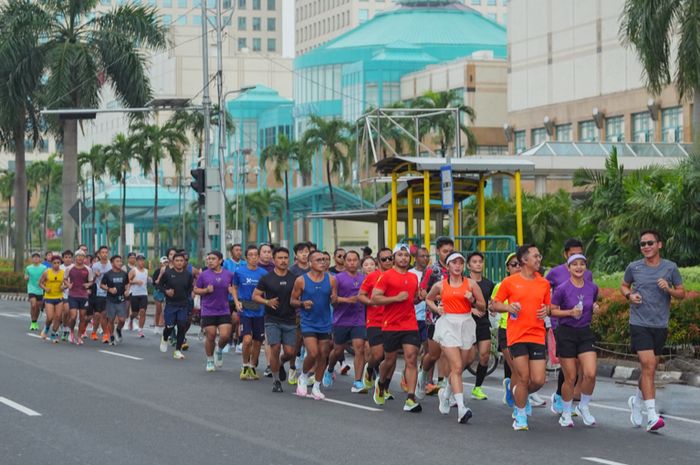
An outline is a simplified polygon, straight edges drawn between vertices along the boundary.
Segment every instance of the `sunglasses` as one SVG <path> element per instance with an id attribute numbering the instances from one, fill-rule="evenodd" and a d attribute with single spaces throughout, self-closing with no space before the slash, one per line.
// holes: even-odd
<path id="1" fill-rule="evenodd" d="M 382 262 L 394 261 L 392 256 L 386 256 L 388 257 L 383 257 L 379 259 Z"/>
<path id="2" fill-rule="evenodd" d="M 509 267 L 520 267 L 520 263 L 516 262 L 512 262 L 507 265 Z"/>
<path id="3" fill-rule="evenodd" d="M 640 241 L 639 246 L 641 247 L 639 248 L 646 247 L 650 247 L 654 245 L 658 241 L 651 240 L 649 241 Z"/>
<path id="4" fill-rule="evenodd" d="M 341 258 L 339 259 L 345 258 L 345 255 L 344 254 L 343 254 L 336 255 L 336 258 Z"/>

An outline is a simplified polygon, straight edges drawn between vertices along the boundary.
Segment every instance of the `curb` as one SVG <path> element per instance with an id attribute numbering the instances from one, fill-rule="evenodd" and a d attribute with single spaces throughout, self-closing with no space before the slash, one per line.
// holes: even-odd
<path id="1" fill-rule="evenodd" d="M 636 381 L 640 378 L 641 371 L 639 367 L 633 367 L 617 365 L 613 365 L 605 362 L 599 362 L 597 368 L 597 377 L 611 378 L 619 382 L 626 381 Z M 684 384 L 695 387 L 700 387 L 700 374 L 692 372 L 674 371 L 657 371 L 655 382 L 661 384 Z"/>
<path id="2" fill-rule="evenodd" d="M 14 294 L 2 293 L 4 294 L 0 294 L 0 300 L 17 301 L 28 301 L 28 296 L 25 294 Z"/>

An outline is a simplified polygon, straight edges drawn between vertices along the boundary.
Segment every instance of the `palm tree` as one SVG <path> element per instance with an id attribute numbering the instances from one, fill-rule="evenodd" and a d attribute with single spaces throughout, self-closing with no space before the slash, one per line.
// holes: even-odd
<path id="1" fill-rule="evenodd" d="M 29 191 L 28 197 L 31 197 L 31 192 L 38 188 L 42 194 L 37 206 L 38 208 L 43 201 L 43 210 L 41 224 L 41 230 L 39 236 L 41 250 L 45 250 L 48 227 L 48 218 L 49 204 L 51 197 L 51 192 L 60 181 L 61 169 L 61 164 L 56 162 L 57 155 L 53 154 L 46 161 L 37 161 L 31 164 L 27 171 L 27 175 L 30 185 L 35 187 Z"/>
<path id="2" fill-rule="evenodd" d="M 15 242 L 14 271 L 21 271 L 24 267 L 25 248 L 28 223 L 27 179 L 24 137 L 28 137 L 34 146 L 40 143 L 39 120 L 36 98 L 43 74 L 43 64 L 37 58 L 39 54 L 37 46 L 39 39 L 39 30 L 25 26 L 33 22 L 38 5 L 26 0 L 10 0 L 0 7 L 0 82 L 4 84 L 0 86 L 0 143 L 5 148 L 15 153 L 15 184 L 14 188 L 15 208 Z"/>
<path id="3" fill-rule="evenodd" d="M 202 159 L 203 149 L 204 116 L 202 112 L 180 109 L 175 112 L 168 122 L 173 124 L 180 129 L 191 133 L 197 150 L 198 158 Z M 212 106 L 210 113 L 210 126 L 218 126 L 219 122 L 219 106 L 216 104 Z M 226 128 L 227 134 L 232 134 L 235 130 L 235 124 L 228 111 L 226 111 Z"/>
<path id="4" fill-rule="evenodd" d="M 460 127 L 462 132 L 466 135 L 467 141 L 467 153 L 473 154 L 476 150 L 477 143 L 474 135 L 470 128 L 461 123 L 461 115 L 466 114 L 472 124 L 477 116 L 473 108 L 463 103 L 463 98 L 458 90 L 454 89 L 453 90 L 437 92 L 429 91 L 424 94 L 413 102 L 413 106 L 417 108 L 435 109 L 448 108 L 457 108 L 460 115 Z M 421 136 L 423 136 L 429 131 L 434 131 L 436 134 L 436 141 L 439 145 L 443 156 L 445 156 L 448 148 L 453 145 L 455 137 L 455 121 L 453 115 L 448 113 L 425 118 L 420 127 Z"/>
<path id="5" fill-rule="evenodd" d="M 125 251 L 126 231 L 126 179 L 128 174 L 131 170 L 131 161 L 138 161 L 140 157 L 135 150 L 136 144 L 133 138 L 123 134 L 117 134 L 110 145 L 105 148 L 106 167 L 109 174 L 117 183 L 121 184 L 121 197 L 119 254 L 124 255 Z"/>
<path id="6" fill-rule="evenodd" d="M 131 127 L 136 148 L 140 155 L 141 167 L 144 172 L 153 171 L 154 179 L 154 215 L 153 222 L 154 244 L 154 252 L 157 256 L 160 250 L 158 220 L 158 190 L 159 186 L 158 175 L 159 164 L 164 160 L 170 160 L 174 165 L 179 178 L 182 173 L 184 154 L 184 149 L 188 143 L 185 133 L 170 120 L 163 126 L 154 125 L 138 122 Z"/>
<path id="7" fill-rule="evenodd" d="M 316 115 L 310 115 L 311 124 L 302 137 L 303 145 L 314 151 L 321 149 L 325 161 L 327 182 L 333 211 L 337 210 L 333 188 L 333 175 L 338 175 L 340 182 L 344 181 L 346 176 L 351 173 L 350 147 L 351 143 L 347 135 L 351 129 L 349 124 L 338 118 L 326 120 Z M 333 229 L 334 245 L 337 250 L 338 244 L 337 221 L 332 219 Z"/>
<path id="8" fill-rule="evenodd" d="M 106 200 L 102 200 L 97 202 L 96 211 L 104 225 L 105 235 L 107 239 L 107 243 L 109 244 L 110 232 L 109 227 L 110 217 L 116 218 L 120 213 L 120 209 L 117 207 L 112 205 Z"/>
<path id="9" fill-rule="evenodd" d="M 659 0 L 652 2 L 645 0 L 626 0 L 621 19 L 620 34 L 625 44 L 633 46 L 643 66 L 648 90 L 654 95 L 658 95 L 666 85 L 671 84 L 671 70 L 675 68 L 674 84 L 681 99 L 693 97 L 693 113 L 694 137 L 696 148 L 700 148 L 700 74 L 697 67 L 700 62 L 700 17 L 696 0 Z M 672 41 L 678 43 L 676 57 L 671 57 Z"/>
<path id="10" fill-rule="evenodd" d="M 94 249 L 98 246 L 95 242 L 96 238 L 96 180 L 100 178 L 105 174 L 106 170 L 104 151 L 104 146 L 97 144 L 91 147 L 89 152 L 82 152 L 78 154 L 78 163 L 80 168 L 87 165 L 90 169 L 91 195 L 91 219 L 92 223 L 91 228 L 91 243 Z"/>
<path id="11" fill-rule="evenodd" d="M 8 246 L 12 248 L 12 235 L 11 220 L 12 202 L 15 180 L 15 173 L 10 171 L 4 171 L 0 177 L 0 195 L 2 199 L 7 201 L 6 227 L 7 241 Z"/>
<path id="12" fill-rule="evenodd" d="M 134 1 L 122 4 L 109 11 L 96 12 L 97 0 L 65 0 L 57 1 L 33 2 L 33 14 L 18 26 L 40 35 L 36 42 L 36 59 L 46 80 L 46 108 L 94 108 L 99 105 L 101 87 L 108 81 L 120 103 L 126 107 L 142 107 L 152 98 L 152 92 L 147 69 L 147 56 L 144 51 L 162 51 L 168 43 L 166 36 L 167 29 L 162 23 L 155 7 L 137 5 Z M 54 120 L 52 128 L 64 145 L 62 218 L 63 216 L 63 249 L 74 246 L 75 224 L 68 212 L 77 197 L 77 184 L 78 176 L 77 153 L 78 119 L 65 119 L 58 121 Z M 23 50 L 13 50 L 19 53 Z"/>
<path id="13" fill-rule="evenodd" d="M 246 196 L 246 205 L 256 219 L 259 227 L 264 224 L 268 234 L 268 241 L 271 242 L 273 241 L 270 225 L 270 216 L 275 212 L 280 212 L 284 207 L 284 202 L 281 196 L 274 190 L 268 189 L 264 189 L 251 193 Z"/>
<path id="14" fill-rule="evenodd" d="M 288 241 L 292 241 L 291 225 L 292 227 L 292 220 L 289 202 L 289 182 L 288 175 L 290 168 L 296 167 L 302 177 L 307 176 L 311 173 L 311 153 L 305 149 L 304 145 L 295 141 L 290 141 L 286 134 L 280 134 L 278 143 L 267 147 L 262 151 L 260 159 L 260 165 L 264 168 L 268 161 L 274 163 L 273 175 L 275 179 L 278 183 L 283 182 L 285 190 L 285 234 Z"/>

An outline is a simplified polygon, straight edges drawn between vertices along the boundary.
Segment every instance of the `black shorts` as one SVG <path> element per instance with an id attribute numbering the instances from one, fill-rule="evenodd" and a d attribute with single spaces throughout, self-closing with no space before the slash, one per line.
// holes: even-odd
<path id="1" fill-rule="evenodd" d="M 417 330 L 411 331 L 383 331 L 383 343 L 385 352 L 395 352 L 402 348 L 403 345 L 412 345 L 418 348 L 420 347 L 420 336 Z"/>
<path id="2" fill-rule="evenodd" d="M 370 347 L 378 346 L 379 345 L 383 345 L 383 334 L 381 328 L 377 327 L 367 327 L 367 339 Z"/>
<path id="3" fill-rule="evenodd" d="M 476 333 L 476 341 L 479 342 L 487 340 L 487 341 L 491 341 L 491 329 L 489 321 L 485 324 L 481 322 L 477 322 L 475 333 Z"/>
<path id="4" fill-rule="evenodd" d="M 81 310 L 86 308 L 87 306 L 87 298 L 82 298 L 70 297 L 70 295 L 68 299 L 69 309 L 77 309 Z"/>
<path id="5" fill-rule="evenodd" d="M 242 326 L 240 335 L 243 337 L 249 335 L 251 335 L 254 341 L 263 341 L 265 334 L 264 320 L 264 316 L 252 317 L 240 316 L 240 322 Z"/>
<path id="6" fill-rule="evenodd" d="M 229 306 L 229 310 L 231 314 L 238 312 L 235 304 L 235 301 L 231 300 L 228 302 Z"/>
<path id="7" fill-rule="evenodd" d="M 515 358 L 523 356 L 528 356 L 530 360 L 546 360 L 546 349 L 544 344 L 540 344 L 525 342 L 522 343 L 517 343 L 510 346 L 509 349 L 512 358 Z"/>
<path id="8" fill-rule="evenodd" d="M 348 344 L 357 339 L 366 340 L 367 334 L 366 327 L 363 325 L 359 326 L 343 327 L 333 327 L 333 335 L 334 343 L 338 345 L 343 345 Z"/>
<path id="9" fill-rule="evenodd" d="M 35 299 L 39 302 L 41 302 L 43 299 L 43 294 L 38 294 L 28 293 L 28 299 Z"/>
<path id="10" fill-rule="evenodd" d="M 142 296 L 132 296 L 130 297 L 131 311 L 134 312 L 138 311 L 142 309 L 147 309 L 148 303 L 148 296 L 140 295 Z"/>
<path id="11" fill-rule="evenodd" d="M 556 347 L 556 356 L 562 358 L 576 358 L 579 354 L 587 352 L 595 352 L 594 346 L 595 340 L 595 336 L 589 325 L 582 328 L 576 328 L 564 325 L 560 325 L 555 329 Z"/>
<path id="12" fill-rule="evenodd" d="M 312 337 L 310 338 L 315 338 L 319 341 L 330 340 L 331 338 L 331 333 L 313 332 L 303 332 L 302 335 L 303 338 Z"/>
<path id="13" fill-rule="evenodd" d="M 633 352 L 653 350 L 656 356 L 662 355 L 668 334 L 668 328 L 653 328 L 634 325 L 630 325 L 629 329 L 630 331 L 631 348 Z"/>
<path id="14" fill-rule="evenodd" d="M 209 326 L 217 326 L 227 324 L 232 325 L 232 320 L 230 315 L 220 315 L 218 316 L 202 316 L 200 323 L 201 329 Z"/>
<path id="15" fill-rule="evenodd" d="M 498 332 L 498 350 L 501 352 L 508 348 L 507 339 L 507 333 L 506 329 L 502 328 L 499 327 Z"/>
<path id="16" fill-rule="evenodd" d="M 96 296 L 95 299 L 94 312 L 96 313 L 100 313 L 106 310 L 106 297 L 100 296 Z"/>
<path id="17" fill-rule="evenodd" d="M 429 340 L 433 340 L 435 329 L 435 324 L 427 324 L 427 330 L 428 338 Z"/>

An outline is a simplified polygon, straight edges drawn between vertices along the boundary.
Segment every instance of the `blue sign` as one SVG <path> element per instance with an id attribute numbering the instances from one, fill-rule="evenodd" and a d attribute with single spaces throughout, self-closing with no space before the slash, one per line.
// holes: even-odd
<path id="1" fill-rule="evenodd" d="M 441 177 L 441 190 L 442 194 L 441 196 L 443 209 L 450 209 L 454 207 L 454 190 L 453 183 L 452 170 L 451 165 L 445 165 L 447 166 L 442 166 L 440 171 Z"/>

